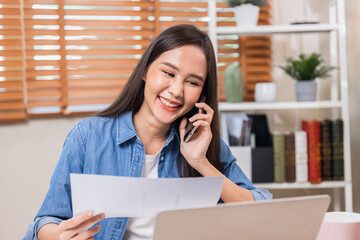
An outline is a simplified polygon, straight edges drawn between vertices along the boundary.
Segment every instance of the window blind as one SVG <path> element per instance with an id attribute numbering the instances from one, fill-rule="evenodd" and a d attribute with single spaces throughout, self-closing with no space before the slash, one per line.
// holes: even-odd
<path id="1" fill-rule="evenodd" d="M 13 121 L 24 120 L 27 118 L 26 113 L 26 104 L 25 106 L 26 93 L 25 89 L 26 83 L 26 60 L 24 34 L 23 9 L 22 9 L 20 0 L 4 0 L 1 2 L 0 15 L 0 121 Z"/>
<path id="2" fill-rule="evenodd" d="M 39 117 L 53 115 L 68 115 L 98 111 L 110 104 L 120 92 L 144 51 L 154 37 L 167 27 L 183 23 L 194 24 L 206 32 L 208 24 L 207 1 L 165 1 L 155 0 L 131 1 L 113 0 L 109 1 L 89 0 L 2 0 L 0 7 L 0 108 L 0 121 L 24 120 L 28 117 Z M 219 80 L 220 100 L 225 101 L 223 72 L 227 64 L 238 60 L 244 72 L 246 99 L 252 100 L 255 81 L 270 81 L 271 41 L 269 37 L 257 37 L 219 36 Z M 232 10 L 224 3 L 218 2 L 218 26 L 235 26 Z M 270 5 L 261 9 L 259 24 L 270 24 Z"/>

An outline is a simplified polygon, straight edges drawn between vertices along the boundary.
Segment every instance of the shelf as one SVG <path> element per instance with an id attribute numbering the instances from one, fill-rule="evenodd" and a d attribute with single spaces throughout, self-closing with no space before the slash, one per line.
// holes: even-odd
<path id="1" fill-rule="evenodd" d="M 293 109 L 314 109 L 337 108 L 341 108 L 343 104 L 339 101 L 315 101 L 313 102 L 266 102 L 268 103 L 251 102 L 233 103 L 223 102 L 219 103 L 219 111 L 229 111 L 250 110 L 270 110 Z"/>
<path id="2" fill-rule="evenodd" d="M 251 27 L 217 27 L 215 31 L 218 34 L 229 34 L 252 35 L 265 35 L 272 34 L 293 33 L 310 33 L 315 32 L 313 33 L 326 32 L 337 31 L 339 28 L 339 26 L 334 24 L 300 24 L 298 25 L 270 25 Z"/>
<path id="3" fill-rule="evenodd" d="M 347 184 L 351 184 L 350 182 L 342 181 L 325 181 L 318 184 L 313 184 L 309 182 L 303 183 L 268 183 L 254 184 L 256 188 L 267 189 L 316 189 L 337 188 L 345 188 Z"/>

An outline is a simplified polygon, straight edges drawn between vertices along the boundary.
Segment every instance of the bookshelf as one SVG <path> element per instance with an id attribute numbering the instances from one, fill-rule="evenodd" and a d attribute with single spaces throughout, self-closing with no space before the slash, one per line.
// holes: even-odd
<path id="1" fill-rule="evenodd" d="M 324 181 L 320 184 L 302 183 L 277 183 L 255 184 L 257 188 L 274 189 L 334 189 L 334 193 L 339 189 L 344 189 L 345 195 L 345 210 L 349 212 L 353 211 L 352 192 L 351 167 L 350 140 L 349 111 L 348 102 L 348 87 L 346 51 L 346 37 L 345 14 L 344 0 L 333 0 L 329 1 L 329 22 L 322 24 L 284 25 L 275 25 L 250 27 L 217 27 L 217 9 L 215 0 L 209 0 L 208 5 L 209 29 L 209 35 L 211 39 L 216 53 L 217 53 L 217 35 L 233 35 L 250 36 L 263 35 L 286 34 L 313 33 L 328 33 L 330 44 L 330 64 L 339 67 L 338 72 L 338 78 L 334 77 L 331 80 L 331 99 L 327 101 L 303 102 L 286 102 L 264 103 L 251 102 L 237 103 L 229 103 L 223 102 L 219 103 L 219 107 L 220 115 L 222 112 L 249 111 L 261 110 L 266 111 L 288 110 L 307 109 L 331 109 L 334 115 L 337 111 L 341 111 L 341 117 L 344 124 L 344 181 Z M 335 201 L 340 199 L 333 199 Z"/>
<path id="2" fill-rule="evenodd" d="M 264 103 L 253 102 L 235 103 L 231 103 L 223 102 L 219 103 L 219 111 L 225 112 L 226 111 L 235 111 L 256 110 L 278 110 L 285 109 L 283 110 L 290 109 L 324 109 L 328 108 L 330 109 L 341 108 L 342 104 L 340 101 L 316 101 L 314 102 L 286 102 Z"/>
<path id="3" fill-rule="evenodd" d="M 273 26 L 275 25 L 257 26 L 256 28 L 250 27 L 244 27 L 240 28 L 236 27 L 222 27 L 217 29 L 217 34 L 224 34 L 222 35 L 231 34 L 237 34 L 245 36 L 264 35 L 274 34 L 299 33 L 323 32 L 337 31 L 340 27 L 336 24 L 307 24 L 305 25 L 285 25 Z"/>
<path id="4" fill-rule="evenodd" d="M 321 183 L 317 184 L 313 184 L 309 182 L 303 183 L 264 183 L 254 184 L 257 188 L 272 189 L 318 189 L 337 188 L 345 188 L 348 183 L 345 181 L 324 181 Z"/>

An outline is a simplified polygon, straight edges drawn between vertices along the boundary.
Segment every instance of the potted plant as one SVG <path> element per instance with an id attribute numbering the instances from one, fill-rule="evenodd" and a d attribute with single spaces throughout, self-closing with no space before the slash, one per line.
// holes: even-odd
<path id="1" fill-rule="evenodd" d="M 289 57 L 285 66 L 280 66 L 281 70 L 282 69 L 296 81 L 295 86 L 296 93 L 296 97 L 297 101 L 316 101 L 316 85 L 315 78 L 325 78 L 330 76 L 329 72 L 336 68 L 328 65 L 323 65 L 324 61 L 320 54 L 316 53 L 308 54 L 299 54 L 297 58 Z"/>
<path id="2" fill-rule="evenodd" d="M 257 25 L 260 8 L 266 4 L 266 0 L 227 0 L 227 4 L 232 7 L 234 8 L 234 13 L 236 21 L 237 26 L 255 26 Z"/>

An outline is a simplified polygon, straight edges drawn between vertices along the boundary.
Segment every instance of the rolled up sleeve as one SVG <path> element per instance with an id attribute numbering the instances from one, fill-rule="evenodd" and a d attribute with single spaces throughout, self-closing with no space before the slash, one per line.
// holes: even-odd
<path id="1" fill-rule="evenodd" d="M 37 218 L 28 226 L 25 237 L 24 236 L 23 240 L 38 240 L 37 235 L 37 234 L 41 227 L 47 224 L 51 223 L 60 224 L 62 220 L 62 219 L 54 217 L 48 216 L 42 216 L 44 217 L 39 217 Z"/>
<path id="2" fill-rule="evenodd" d="M 69 133 L 65 141 L 62 152 L 51 179 L 50 186 L 42 205 L 33 222 L 29 225 L 25 237 L 22 239 L 29 240 L 37 240 L 37 234 L 41 227 L 49 223 L 54 223 L 58 224 L 63 220 L 73 217 L 71 200 L 70 177 L 70 173 L 82 173 L 83 169 L 83 164 L 85 152 L 85 146 L 82 135 L 80 133 L 80 128 L 77 124 Z"/>
<path id="3" fill-rule="evenodd" d="M 250 190 L 253 195 L 255 200 L 257 201 L 260 200 L 268 200 L 273 198 L 273 196 L 268 190 L 264 189 L 253 189 L 251 190 Z"/>

